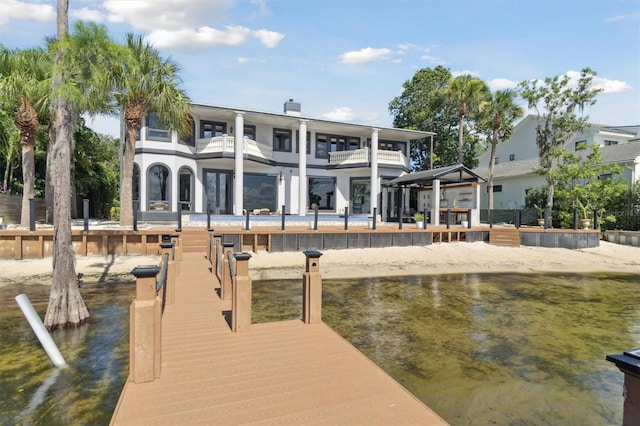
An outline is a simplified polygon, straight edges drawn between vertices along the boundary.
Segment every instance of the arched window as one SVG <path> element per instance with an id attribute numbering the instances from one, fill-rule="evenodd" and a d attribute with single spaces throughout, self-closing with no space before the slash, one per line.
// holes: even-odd
<path id="1" fill-rule="evenodd" d="M 194 175 L 191 169 L 187 167 L 182 167 L 179 172 L 179 202 L 181 203 L 183 211 L 193 211 L 194 209 L 193 201 Z"/>
<path id="2" fill-rule="evenodd" d="M 170 197 L 171 185 L 170 173 L 168 168 L 163 165 L 153 165 L 148 170 L 147 180 L 148 196 L 148 202 L 149 210 L 170 210 L 171 201 Z"/>

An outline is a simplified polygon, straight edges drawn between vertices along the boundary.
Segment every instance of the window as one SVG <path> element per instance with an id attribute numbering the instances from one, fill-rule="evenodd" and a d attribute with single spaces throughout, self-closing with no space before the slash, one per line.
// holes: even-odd
<path id="1" fill-rule="evenodd" d="M 257 209 L 267 208 L 274 213 L 277 209 L 277 177 L 264 175 L 252 174 L 245 174 L 243 181 L 243 206 L 248 212 Z"/>
<path id="2" fill-rule="evenodd" d="M 133 201 L 135 201 L 139 202 L 140 198 L 140 169 L 138 165 L 134 163 L 133 173 L 132 178 L 133 179 L 132 186 L 132 197 Z M 138 210 L 140 209 L 140 205 L 138 203 Z"/>
<path id="3" fill-rule="evenodd" d="M 499 164 L 500 162 L 500 161 L 499 157 L 495 157 L 494 162 L 494 164 Z"/>
<path id="4" fill-rule="evenodd" d="M 256 141 L 256 126 L 254 125 L 247 125 L 245 124 L 243 128 L 244 130 L 244 137 L 252 140 Z"/>
<path id="5" fill-rule="evenodd" d="M 192 197 L 193 179 L 193 174 L 190 169 L 186 168 L 182 168 L 179 173 L 179 201 L 182 207 L 182 211 L 193 211 Z"/>
<path id="6" fill-rule="evenodd" d="M 316 155 L 315 153 L 316 158 L 328 158 L 328 147 L 329 143 L 327 135 L 318 134 L 316 137 L 316 151 L 315 149 Z"/>
<path id="7" fill-rule="evenodd" d="M 380 140 L 378 144 L 378 149 L 382 150 L 393 151 L 401 151 L 405 155 L 407 155 L 407 143 L 405 142 L 396 141 Z M 366 146 L 371 146 L 369 138 Z"/>
<path id="8" fill-rule="evenodd" d="M 605 180 L 612 179 L 613 176 L 612 173 L 606 173 L 604 174 L 600 174 L 598 177 L 599 180 Z"/>
<path id="9" fill-rule="evenodd" d="M 351 201 L 351 213 L 356 214 L 369 213 L 370 209 L 370 178 L 352 178 L 350 191 Z"/>
<path id="10" fill-rule="evenodd" d="M 200 123 L 200 138 L 209 138 L 222 136 L 222 135 L 227 133 L 227 124 L 222 122 L 202 121 Z"/>
<path id="11" fill-rule="evenodd" d="M 502 192 L 502 185 L 494 185 L 493 188 L 493 193 Z M 489 191 L 489 186 L 487 186 L 487 194 Z"/>
<path id="12" fill-rule="evenodd" d="M 317 207 L 320 210 L 326 210 L 335 211 L 335 188 L 336 182 L 335 178 L 327 177 L 312 177 L 308 179 L 308 192 L 309 196 L 308 201 L 308 207 L 313 210 Z"/>
<path id="13" fill-rule="evenodd" d="M 171 187 L 170 182 L 170 176 L 169 169 L 162 165 L 154 165 L 148 169 L 148 174 L 147 178 L 148 182 L 148 196 L 149 210 L 170 210 L 170 191 Z"/>
<path id="14" fill-rule="evenodd" d="M 515 154 L 510 154 L 509 157 L 509 161 L 515 161 Z"/>
<path id="15" fill-rule="evenodd" d="M 195 146 L 195 123 L 192 117 L 190 116 L 189 115 L 190 127 L 190 134 L 186 135 L 180 135 L 179 143 L 184 144 L 190 146 Z"/>
<path id="16" fill-rule="evenodd" d="M 147 121 L 147 139 L 151 140 L 164 141 L 170 141 L 170 136 L 169 132 L 164 124 L 160 122 L 156 113 L 152 112 L 148 114 L 146 121 Z"/>
<path id="17" fill-rule="evenodd" d="M 311 138 L 311 132 L 307 132 L 306 149 L 306 154 L 310 154 Z M 296 153 L 299 153 L 299 149 L 300 141 L 299 132 L 300 131 L 296 130 Z"/>
<path id="18" fill-rule="evenodd" d="M 288 129 L 279 129 L 275 128 L 273 132 L 273 150 L 276 151 L 291 152 L 292 148 L 291 143 L 291 138 L 292 132 Z"/>
<path id="19" fill-rule="evenodd" d="M 604 140 L 604 145 L 607 146 L 617 145 L 618 143 L 618 141 L 612 140 Z"/>
<path id="20" fill-rule="evenodd" d="M 580 141 L 576 141 L 575 144 L 575 151 L 584 150 L 587 148 L 587 144 L 586 140 L 582 140 Z"/>

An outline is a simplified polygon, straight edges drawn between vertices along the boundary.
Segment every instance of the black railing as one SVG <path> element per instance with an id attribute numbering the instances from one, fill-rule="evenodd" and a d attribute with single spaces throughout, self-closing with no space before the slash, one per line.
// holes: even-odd
<path id="1" fill-rule="evenodd" d="M 217 276 L 221 281 L 222 277 L 222 260 L 223 258 L 221 245 L 219 240 L 217 241 L 216 242 L 216 266 L 217 264 L 216 273 Z"/>

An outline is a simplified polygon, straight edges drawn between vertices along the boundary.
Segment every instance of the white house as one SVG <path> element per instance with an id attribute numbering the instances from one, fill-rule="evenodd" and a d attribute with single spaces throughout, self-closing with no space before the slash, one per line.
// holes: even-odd
<path id="1" fill-rule="evenodd" d="M 304 117 L 299 103 L 290 100 L 284 104 L 284 113 L 272 113 L 191 103 L 192 137 L 180 139 L 175 132 L 169 132 L 157 121 L 155 112 L 145 118 L 135 149 L 134 184 L 134 199 L 139 202 L 140 215 L 145 218 L 175 217 L 179 203 L 184 213 L 206 213 L 209 209 L 216 215 L 242 215 L 244 211 L 278 212 L 284 206 L 286 214 L 303 216 L 317 208 L 321 214 L 340 214 L 348 207 L 351 214 L 372 214 L 374 207 L 384 220 L 395 220 L 396 188 L 383 188 L 382 183 L 409 172 L 410 141 L 430 137 L 433 133 L 347 123 Z"/>
<path id="2" fill-rule="evenodd" d="M 544 184 L 544 178 L 532 172 L 539 164 L 535 134 L 537 119 L 536 115 L 528 115 L 515 126 L 511 140 L 497 145 L 494 172 L 494 209 L 514 209 L 524 207 L 525 195 L 528 189 Z M 617 164 L 623 168 L 622 177 L 630 184 L 640 180 L 640 126 L 624 126 L 618 127 L 592 124 L 570 139 L 566 148 L 572 151 L 581 151 L 595 143 L 600 146 L 603 162 L 607 164 Z M 479 165 L 474 172 L 488 179 L 488 166 L 490 154 L 488 149 L 479 157 Z M 481 200 L 481 208 L 488 209 L 488 197 L 483 196 Z M 487 183 L 483 183 L 482 194 L 488 193 Z"/>

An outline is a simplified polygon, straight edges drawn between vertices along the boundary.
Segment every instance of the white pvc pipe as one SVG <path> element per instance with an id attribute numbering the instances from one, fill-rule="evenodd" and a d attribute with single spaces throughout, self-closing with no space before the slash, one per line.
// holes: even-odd
<path id="1" fill-rule="evenodd" d="M 63 368 L 67 366 L 65 361 L 57 346 L 49 333 L 46 329 L 41 319 L 33 307 L 26 294 L 19 294 L 15 299 L 40 342 L 54 365 L 59 368 Z"/>

